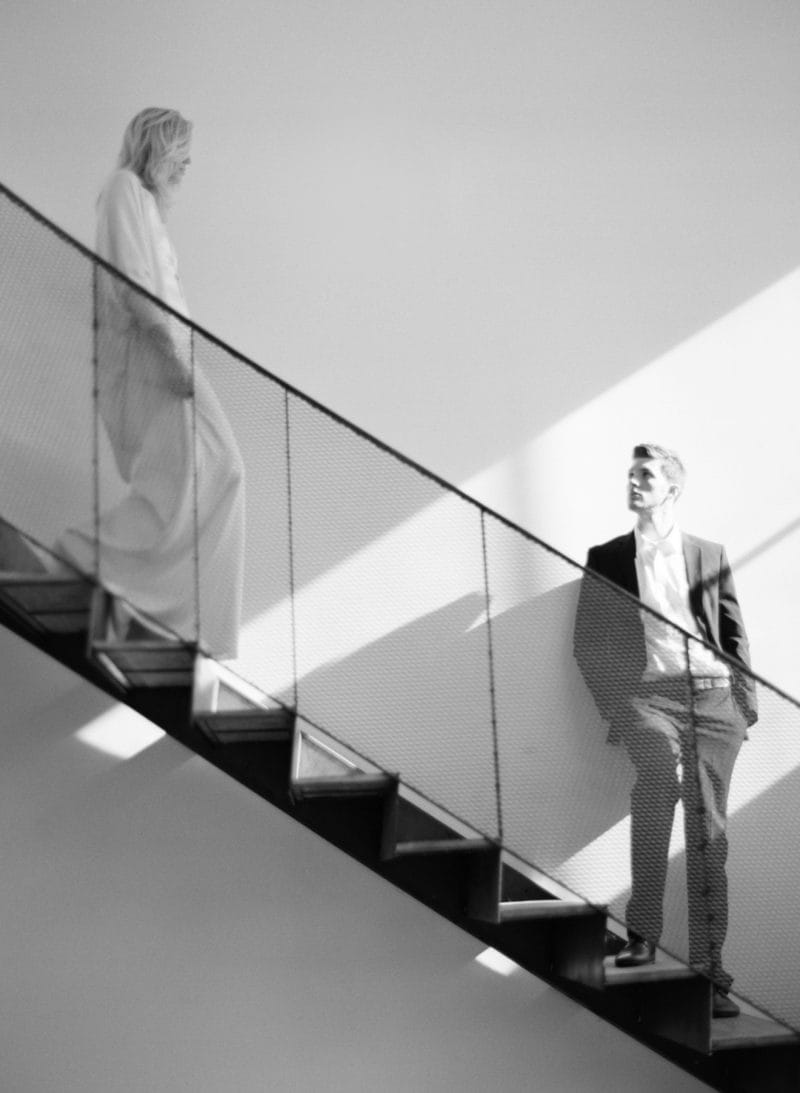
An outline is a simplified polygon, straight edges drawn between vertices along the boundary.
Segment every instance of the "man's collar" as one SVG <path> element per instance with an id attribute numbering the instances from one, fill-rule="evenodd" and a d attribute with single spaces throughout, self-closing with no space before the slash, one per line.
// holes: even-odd
<path id="1" fill-rule="evenodd" d="M 683 538 L 682 533 L 678 525 L 674 524 L 668 535 L 660 539 L 651 539 L 644 535 L 637 524 L 634 528 L 634 533 L 637 555 L 641 554 L 645 555 L 657 552 L 666 556 L 682 553 L 683 549 Z"/>

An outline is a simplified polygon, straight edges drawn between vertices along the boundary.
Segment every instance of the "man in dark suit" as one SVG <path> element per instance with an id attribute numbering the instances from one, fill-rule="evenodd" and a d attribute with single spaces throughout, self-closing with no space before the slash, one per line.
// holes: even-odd
<path id="1" fill-rule="evenodd" d="M 682 796 L 685 818 L 690 962 L 714 981 L 714 1016 L 734 1016 L 740 1011 L 728 994 L 732 978 L 723 968 L 721 955 L 728 920 L 726 808 L 733 767 L 747 729 L 757 719 L 755 680 L 740 668 L 749 668 L 748 643 L 730 569 L 723 546 L 680 532 L 673 512 L 683 487 L 686 472 L 676 452 L 647 443 L 635 448 L 628 478 L 628 507 L 636 516 L 635 530 L 589 550 L 577 611 L 574 648 L 577 662 L 601 715 L 610 723 L 609 742 L 623 742 L 637 773 L 631 799 L 631 854 L 632 892 L 626 911 L 628 942 L 615 959 L 621 967 L 653 963 L 663 924 L 663 902 L 675 805 Z"/>

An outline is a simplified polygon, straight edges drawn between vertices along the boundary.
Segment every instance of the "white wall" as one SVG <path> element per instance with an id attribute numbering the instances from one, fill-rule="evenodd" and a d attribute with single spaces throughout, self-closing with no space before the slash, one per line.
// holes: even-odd
<path id="1" fill-rule="evenodd" d="M 536 1090 L 542 1093 L 612 1093 L 636 1083 L 663 1093 L 707 1088 L 520 970 L 505 978 L 474 962 L 481 948 L 474 940 L 382 881 L 66 670 L 0 627 L 0 826 L 4 834 L 0 918 L 3 924 L 3 990 L 0 996 L 0 1086 L 11 1093 L 205 1093 L 307 1090 Z"/>
<path id="2" fill-rule="evenodd" d="M 0 118 L 3 179 L 82 240 L 91 242 L 93 196 L 116 154 L 123 124 L 144 103 L 175 104 L 197 122 L 193 162 L 171 224 L 198 321 L 277 373 L 582 559 L 587 545 L 627 525 L 620 489 L 630 444 L 647 434 L 684 448 L 692 472 L 684 519 L 697 533 L 725 537 L 736 561 L 766 542 L 770 549 L 742 567 L 742 590 L 761 671 L 800 692 L 789 626 L 798 606 L 790 540 L 771 541 L 799 515 L 791 414 L 797 342 L 797 194 L 800 181 L 800 10 L 777 0 L 734 0 L 722 7 L 683 0 L 459 3 L 387 0 L 197 2 L 12 0 L 4 5 L 0 47 L 7 105 Z"/>

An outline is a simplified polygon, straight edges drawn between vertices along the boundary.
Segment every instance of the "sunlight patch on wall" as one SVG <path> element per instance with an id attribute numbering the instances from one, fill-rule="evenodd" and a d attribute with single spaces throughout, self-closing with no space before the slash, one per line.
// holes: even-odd
<path id="1" fill-rule="evenodd" d="M 503 954 L 492 948 L 488 948 L 480 953 L 475 959 L 475 962 L 500 975 L 505 977 L 509 976 L 519 969 L 520 966 Z"/>
<path id="2" fill-rule="evenodd" d="M 800 351 L 800 270 L 789 274 L 568 415 L 503 460 L 472 478 L 463 488 L 580 561 L 588 545 L 621 532 L 627 520 L 624 491 L 628 461 L 633 443 L 652 439 L 676 448 L 684 455 L 690 474 L 681 504 L 681 520 L 725 541 L 734 559 L 798 516 L 796 499 L 800 492 L 800 465 L 795 457 L 796 409 L 792 394 Z M 774 476 L 775 465 L 781 465 L 781 478 Z"/>
<path id="3" fill-rule="evenodd" d="M 131 759 L 165 737 L 165 733 L 125 706 L 115 706 L 79 730 L 75 735 L 82 743 L 98 751 L 121 760 Z"/>
<path id="4" fill-rule="evenodd" d="M 426 615 L 436 611 L 467 595 L 476 597 L 476 616 L 484 594 L 479 516 L 475 507 L 455 497 L 448 497 L 426 507 L 303 586 L 295 595 L 294 609 L 297 622 L 298 673 L 302 677 L 326 665 L 335 663 Z M 286 635 L 290 633 L 290 605 L 284 601 L 248 622 L 241 633 L 241 653 L 231 666 L 274 696 L 294 682 L 286 662 Z"/>
<path id="5" fill-rule="evenodd" d="M 600 904 L 609 904 L 626 892 L 630 883 L 630 817 L 626 816 L 562 864 L 557 871 L 558 879 L 564 884 L 570 886 L 586 900 Z M 684 850 L 683 817 L 682 810 L 679 804 L 676 809 L 670 846 L 670 857 L 674 858 Z"/>

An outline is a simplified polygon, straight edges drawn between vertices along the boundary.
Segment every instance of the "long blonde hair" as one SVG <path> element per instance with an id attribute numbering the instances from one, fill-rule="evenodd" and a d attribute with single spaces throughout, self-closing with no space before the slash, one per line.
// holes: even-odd
<path id="1" fill-rule="evenodd" d="M 118 162 L 118 167 L 130 169 L 137 175 L 143 184 L 154 196 L 162 212 L 167 209 L 170 186 L 169 179 L 173 166 L 187 154 L 192 132 L 192 124 L 175 110 L 151 107 L 140 111 L 129 123 L 125 130 Z"/>

